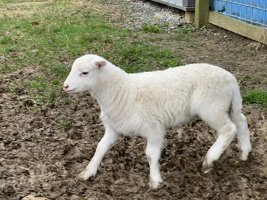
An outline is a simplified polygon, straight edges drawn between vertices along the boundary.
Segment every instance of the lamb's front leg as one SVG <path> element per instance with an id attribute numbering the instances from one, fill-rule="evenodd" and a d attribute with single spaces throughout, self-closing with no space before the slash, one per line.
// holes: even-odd
<path id="1" fill-rule="evenodd" d="M 85 180 L 86 180 L 91 177 L 96 175 L 98 167 L 100 164 L 104 156 L 110 148 L 114 145 L 118 138 L 118 134 L 112 129 L 110 127 L 106 127 L 106 129 L 105 133 L 103 137 L 97 146 L 96 152 L 95 153 L 92 159 L 85 169 L 79 176 L 81 178 Z"/>
<path id="2" fill-rule="evenodd" d="M 150 187 L 155 188 L 157 188 L 162 181 L 161 174 L 160 176 L 159 161 L 160 155 L 163 142 L 163 134 L 154 134 L 156 135 L 151 135 L 151 136 L 147 138 L 147 142 L 146 153 L 149 163 L 150 169 Z"/>

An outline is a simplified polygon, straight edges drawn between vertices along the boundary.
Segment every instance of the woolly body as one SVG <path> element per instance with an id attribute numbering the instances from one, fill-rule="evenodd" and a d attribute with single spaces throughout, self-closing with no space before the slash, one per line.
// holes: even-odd
<path id="1" fill-rule="evenodd" d="M 127 74 L 119 70 L 109 78 L 107 84 L 99 83 L 97 85 L 106 85 L 102 88 L 96 88 L 96 91 L 92 92 L 93 96 L 98 100 L 102 111 L 101 116 L 102 120 L 114 128 L 118 133 L 130 135 L 146 135 L 146 128 L 151 129 L 168 128 L 188 122 L 193 117 L 197 115 L 216 114 L 216 110 L 223 110 L 225 113 L 229 111 L 233 96 L 238 92 L 238 87 L 235 78 L 228 72 L 220 68 L 205 64 L 193 64 L 181 67 L 172 68 L 162 71 L 149 72 L 133 74 Z M 206 112 L 211 109 L 215 112 Z M 112 77 L 113 81 L 109 82 Z"/>
<path id="2" fill-rule="evenodd" d="M 221 68 L 207 64 L 191 64 L 184 66 L 158 71 L 128 74 L 105 59 L 96 55 L 86 55 L 77 59 L 74 63 L 70 74 L 64 84 L 65 90 L 70 93 L 89 91 L 92 96 L 98 101 L 101 109 L 101 118 L 106 129 L 106 133 L 100 142 L 93 158 L 81 176 L 85 180 L 96 174 L 97 169 L 103 157 L 108 150 L 115 142 L 120 134 L 133 136 L 138 135 L 145 137 L 147 141 L 146 156 L 147 154 L 150 166 L 150 171 L 151 187 L 156 188 L 162 180 L 159 171 L 158 162 L 162 145 L 167 128 L 173 127 L 188 122 L 193 116 L 198 116 L 218 132 L 218 137 L 216 141 L 209 150 L 203 163 L 203 168 L 210 168 L 213 162 L 219 158 L 223 151 L 227 148 L 237 133 L 242 153 L 241 158 L 245 161 L 251 149 L 249 137 L 249 133 L 245 116 L 241 113 L 242 105 L 242 101 L 238 84 L 235 77 L 229 72 Z"/>

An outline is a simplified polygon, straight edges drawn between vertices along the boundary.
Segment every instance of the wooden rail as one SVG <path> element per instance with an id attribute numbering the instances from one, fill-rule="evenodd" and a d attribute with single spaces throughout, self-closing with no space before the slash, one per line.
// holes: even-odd
<path id="1" fill-rule="evenodd" d="M 219 26 L 225 29 L 233 32 L 243 36 L 249 38 L 267 45 L 267 28 L 262 27 L 250 24 L 247 23 L 233 18 L 231 17 L 225 16 L 219 13 L 214 12 L 210 12 L 209 15 L 209 23 Z"/>
<path id="2" fill-rule="evenodd" d="M 196 0 L 195 3 L 195 24 L 196 28 L 200 28 L 210 23 L 243 36 L 259 42 L 267 45 L 267 28 L 262 27 L 255 25 L 250 24 L 221 14 L 216 12 L 210 12 L 209 9 L 209 0 Z"/>

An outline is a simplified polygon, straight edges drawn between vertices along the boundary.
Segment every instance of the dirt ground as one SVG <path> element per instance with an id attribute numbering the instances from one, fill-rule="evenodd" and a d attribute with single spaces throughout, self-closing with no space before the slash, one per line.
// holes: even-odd
<path id="1" fill-rule="evenodd" d="M 99 107 L 89 94 L 81 94 L 70 97 L 63 92 L 58 97 L 62 103 L 57 106 L 45 107 L 32 111 L 25 108 L 32 103 L 23 100 L 28 91 L 18 85 L 15 93 L 9 93 L 5 86 L 18 79 L 28 78 L 40 72 L 30 69 L 25 69 L 0 76 L 0 125 L 1 129 L 0 140 L 0 199 L 7 200 L 20 199 L 30 194 L 41 197 L 60 200 L 97 199 L 192 199 L 196 200 L 205 199 L 218 199 L 244 200 L 249 199 L 262 200 L 267 198 L 267 109 L 258 105 L 244 105 L 244 112 L 248 120 L 253 150 L 247 162 L 240 161 L 236 139 L 216 163 L 214 168 L 209 174 L 203 174 L 201 170 L 201 164 L 207 151 L 214 141 L 216 136 L 213 130 L 200 121 L 195 121 L 188 124 L 168 131 L 160 162 L 162 174 L 164 181 L 158 190 L 149 190 L 148 183 L 149 169 L 144 151 L 146 143 L 143 138 L 134 138 L 122 137 L 114 148 L 107 154 L 102 163 L 96 177 L 87 181 L 76 180 L 77 175 L 82 171 L 92 157 L 98 142 L 103 135 L 103 127 L 99 119 Z M 267 69 L 266 47 L 239 36 L 212 26 L 188 34 L 191 39 L 169 44 L 170 48 L 176 48 L 186 63 L 197 62 L 207 62 L 219 65 L 234 73 L 237 77 L 242 89 L 260 88 L 267 89 Z M 62 128 L 62 115 L 71 116 L 71 123 Z M 116 3 L 103 5 L 103 9 L 118 9 Z M 69 106 L 63 103 L 66 98 L 72 99 Z M 120 15 L 126 15 L 130 11 L 124 8 Z M 111 21 L 116 24 L 115 16 Z M 246 79 L 247 74 L 252 78 Z M 163 40 L 161 45 L 166 45 Z"/>

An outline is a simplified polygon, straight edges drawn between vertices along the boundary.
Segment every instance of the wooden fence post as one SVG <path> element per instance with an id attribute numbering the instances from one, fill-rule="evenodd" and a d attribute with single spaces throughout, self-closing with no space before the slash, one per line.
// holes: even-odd
<path id="1" fill-rule="evenodd" d="M 197 29 L 208 24 L 209 12 L 209 0 L 195 0 L 195 25 Z"/>

